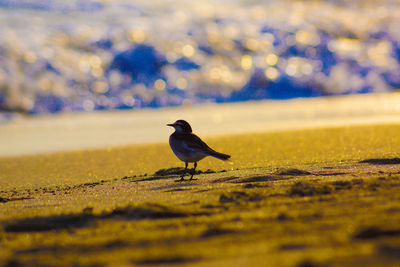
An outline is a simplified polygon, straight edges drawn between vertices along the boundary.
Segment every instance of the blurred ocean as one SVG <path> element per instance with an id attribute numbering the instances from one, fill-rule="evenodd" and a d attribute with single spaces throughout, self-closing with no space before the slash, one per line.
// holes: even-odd
<path id="1" fill-rule="evenodd" d="M 116 0 L 69 0 L 0 0 L 0 122 L 5 122 L 18 116 L 77 111 L 153 108 L 208 103 L 233 102 L 266 99 L 283 99 L 359 93 L 390 92 L 400 88 L 400 1 L 349 1 L 333 0 L 327 1 L 236 0 L 192 1 L 176 0 L 138 1 Z"/>

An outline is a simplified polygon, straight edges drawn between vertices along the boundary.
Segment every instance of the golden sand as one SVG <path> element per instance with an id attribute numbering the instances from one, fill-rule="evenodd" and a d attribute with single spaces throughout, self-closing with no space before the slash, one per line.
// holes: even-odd
<path id="1" fill-rule="evenodd" d="M 400 124 L 356 126 L 236 135 L 205 139 L 215 150 L 232 154 L 233 166 L 209 157 L 199 162 L 199 168 L 203 173 L 196 175 L 195 181 L 175 182 L 180 176 L 156 171 L 184 165 L 173 156 L 166 143 L 40 155 L 0 158 L 0 263 L 5 265 L 54 266 L 88 265 L 107 266 L 151 265 L 156 266 L 172 265 L 207 266 L 307 266 L 323 265 L 336 266 L 398 266 L 400 246 L 400 174 L 399 144 Z"/>
<path id="2" fill-rule="evenodd" d="M 303 164 L 325 163 L 343 161 L 355 161 L 370 157 L 392 157 L 398 155 L 400 148 L 398 140 L 400 132 L 400 125 L 373 125 L 287 131 L 282 132 L 229 135 L 216 138 L 205 138 L 206 142 L 212 147 L 219 151 L 232 155 L 233 166 L 211 158 L 207 158 L 199 162 L 199 169 L 204 170 L 211 169 L 215 171 L 262 167 L 282 167 Z M 0 186 L 3 190 L 18 189 L 32 189 L 38 187 L 44 187 L 72 185 L 103 180 L 119 179 L 126 176 L 151 174 L 160 169 L 181 166 L 185 165 L 174 156 L 167 143 L 127 146 L 106 149 L 88 150 L 48 154 L 0 158 Z"/>

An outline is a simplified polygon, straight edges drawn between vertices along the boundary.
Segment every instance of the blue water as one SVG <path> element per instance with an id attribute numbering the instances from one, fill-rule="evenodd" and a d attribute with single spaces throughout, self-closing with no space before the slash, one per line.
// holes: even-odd
<path id="1" fill-rule="evenodd" d="M 0 122 L 7 121 L 22 114 L 39 114 L 94 110 L 155 108 L 215 102 L 219 103 L 266 99 L 279 99 L 393 91 L 400 87 L 400 6 L 398 1 L 329 1 L 314 3 L 310 1 L 227 1 L 165 1 L 88 1 L 0 0 Z"/>

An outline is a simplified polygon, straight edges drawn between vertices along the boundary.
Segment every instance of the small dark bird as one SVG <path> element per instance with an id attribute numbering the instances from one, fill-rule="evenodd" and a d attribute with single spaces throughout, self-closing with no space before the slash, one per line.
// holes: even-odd
<path id="1" fill-rule="evenodd" d="M 169 138 L 169 143 L 173 152 L 181 161 L 185 162 L 185 174 L 182 175 L 181 180 L 184 180 L 184 176 L 186 173 L 188 167 L 188 163 L 194 163 L 194 167 L 192 171 L 190 180 L 192 180 L 197 166 L 197 162 L 207 156 L 211 156 L 224 161 L 229 161 L 230 155 L 225 154 L 217 152 L 212 149 L 196 135 L 192 133 L 192 129 L 188 122 L 184 120 L 178 120 L 172 124 L 167 124 L 167 126 L 174 127 L 175 131 Z"/>

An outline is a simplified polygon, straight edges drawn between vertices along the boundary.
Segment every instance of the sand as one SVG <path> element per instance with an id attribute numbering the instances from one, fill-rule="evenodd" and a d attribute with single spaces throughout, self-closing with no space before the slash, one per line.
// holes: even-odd
<path id="1" fill-rule="evenodd" d="M 86 113 L 66 113 L 48 116 L 22 117 L 5 124 L 0 124 L 0 157 L 81 150 L 88 149 L 156 143 L 165 142 L 173 129 L 164 125 L 180 119 L 184 119 L 190 122 L 195 132 L 204 138 L 236 134 L 259 133 L 356 125 L 377 124 L 400 124 L 400 93 L 381 93 L 377 94 L 353 95 L 329 97 L 298 99 L 279 101 L 266 100 L 237 103 L 212 104 L 158 109 L 151 109 Z"/>
<path id="2" fill-rule="evenodd" d="M 218 136 L 204 139 L 215 149 L 232 155 L 234 166 L 208 157 L 200 162 L 199 172 L 193 181 L 176 182 L 183 164 L 176 159 L 165 142 L 146 145 L 136 145 L 48 154 L 7 157 L 0 158 L 0 264 L 7 266 L 126 266 L 133 265 L 160 266 L 318 266 L 398 266 L 400 262 L 400 173 L 399 145 L 400 123 L 344 126 Z"/>

